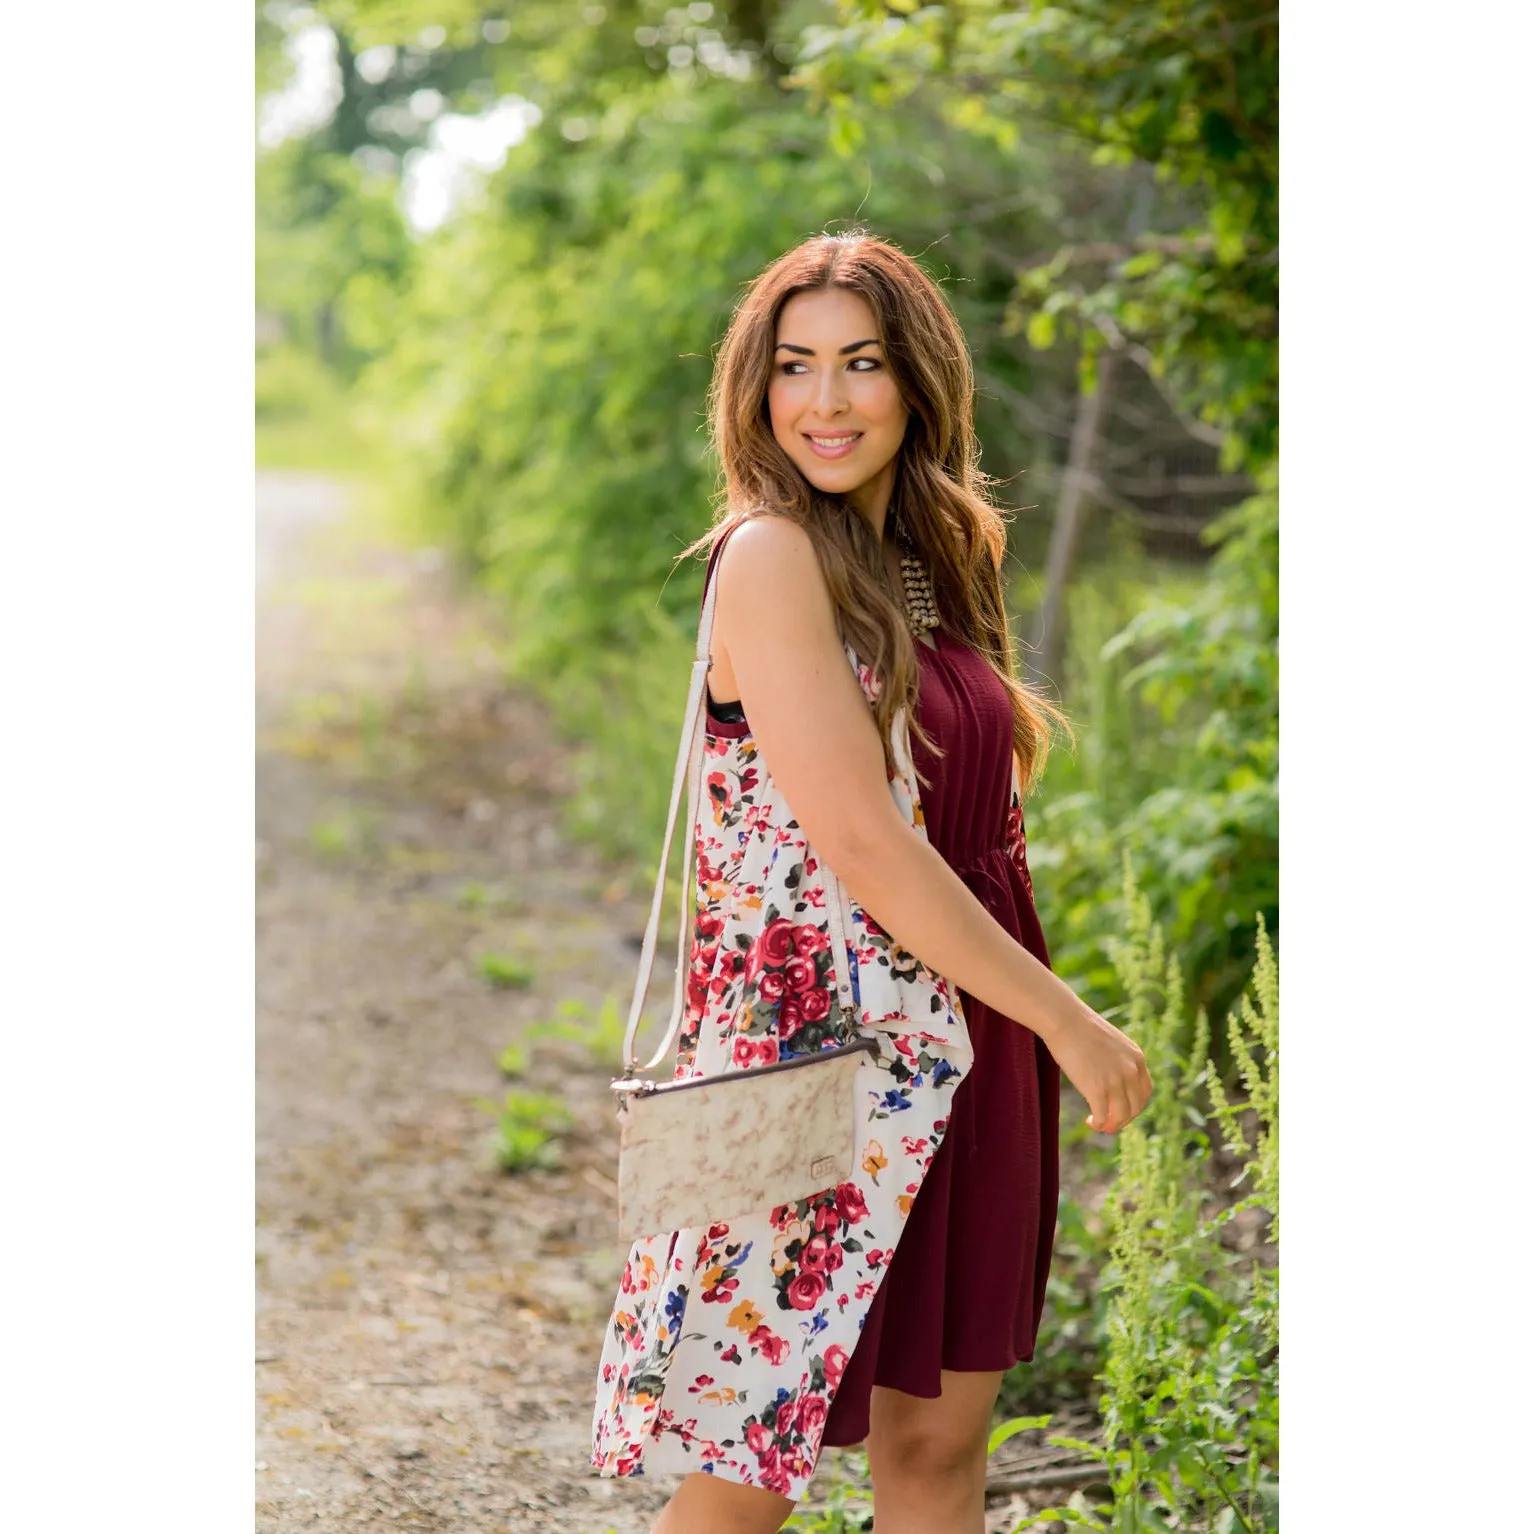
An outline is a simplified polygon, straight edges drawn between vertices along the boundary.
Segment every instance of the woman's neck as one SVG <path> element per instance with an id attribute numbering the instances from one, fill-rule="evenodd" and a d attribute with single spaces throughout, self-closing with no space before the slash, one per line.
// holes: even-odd
<path id="1" fill-rule="evenodd" d="M 856 489 L 847 493 L 847 502 L 867 521 L 879 542 L 891 542 L 886 537 L 888 515 L 896 480 L 896 462 L 893 458 L 879 473 Z"/>

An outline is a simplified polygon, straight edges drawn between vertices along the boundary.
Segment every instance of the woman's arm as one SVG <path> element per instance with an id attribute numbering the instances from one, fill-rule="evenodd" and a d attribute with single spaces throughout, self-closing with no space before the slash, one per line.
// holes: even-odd
<path id="1" fill-rule="evenodd" d="M 934 971 L 1004 1015 L 1022 1022 L 1037 1034 L 1089 1104 L 1091 1128 L 1114 1133 L 1139 1113 L 1150 1094 L 1150 1079 L 1139 1046 L 1099 1016 L 1008 934 L 926 839 L 913 834 L 890 793 L 878 731 L 837 632 L 834 610 L 813 545 L 803 531 L 785 518 L 761 517 L 735 530 L 719 557 L 713 648 L 727 654 L 758 748 L 808 839 L 853 896 L 893 938 Z"/>

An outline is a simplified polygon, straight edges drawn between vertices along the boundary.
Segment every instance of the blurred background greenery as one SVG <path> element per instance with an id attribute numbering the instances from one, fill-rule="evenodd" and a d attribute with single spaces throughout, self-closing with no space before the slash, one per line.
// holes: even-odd
<path id="1" fill-rule="evenodd" d="M 984 463 L 1012 515 L 1007 581 L 1022 665 L 1063 699 L 1079 741 L 1055 754 L 1027 810 L 1037 898 L 1056 966 L 1103 1011 L 1134 1013 L 1119 938 L 1153 921 L 1175 959 L 1188 1006 L 1180 1048 L 1231 1007 L 1251 979 L 1260 920 L 1277 945 L 1277 11 L 1265 0 L 981 0 L 920 6 L 900 0 L 608 0 L 320 0 L 257 6 L 256 410 L 259 459 L 363 481 L 413 537 L 447 551 L 504 611 L 508 680 L 541 693 L 576 753 L 565 826 L 631 867 L 636 892 L 652 878 L 701 589 L 700 567 L 671 571 L 675 552 L 707 525 L 715 483 L 702 414 L 712 355 L 743 286 L 774 256 L 814 231 L 865 226 L 913 253 L 948 293 L 973 347 Z M 1102 1232 L 1077 1205 L 1078 1181 L 1063 1201 L 1053 1327 L 1031 1380 L 1057 1395 L 1091 1379 L 1109 1331 Z M 1190 1065 L 1184 1127 L 1196 1134 L 1208 1106 Z M 1211 1070 L 1241 1088 L 1219 1025 Z M 1164 1123 L 1172 1160 L 1195 1152 Z"/>

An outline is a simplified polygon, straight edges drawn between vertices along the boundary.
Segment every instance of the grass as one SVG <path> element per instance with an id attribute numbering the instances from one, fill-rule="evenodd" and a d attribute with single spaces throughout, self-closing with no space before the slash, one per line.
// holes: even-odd
<path id="1" fill-rule="evenodd" d="M 535 971 L 532 965 L 512 955 L 490 952 L 479 955 L 475 965 L 478 975 L 496 989 L 526 989 L 534 985 Z"/>
<path id="2" fill-rule="evenodd" d="M 510 1078 L 517 1078 L 525 1075 L 529 1067 L 529 1052 L 525 1046 L 515 1043 L 507 1045 L 497 1058 L 497 1065 L 502 1074 Z"/>
<path id="3" fill-rule="evenodd" d="M 478 1099 L 476 1105 L 495 1116 L 497 1122 L 493 1145 L 496 1162 L 504 1170 L 513 1173 L 532 1169 L 551 1170 L 562 1164 L 560 1141 L 573 1124 L 573 1116 L 564 1101 L 552 1094 L 511 1090 L 499 1105 L 487 1099 Z"/>
<path id="4" fill-rule="evenodd" d="M 873 1527 L 873 1505 L 866 1451 L 855 1449 L 826 1451 L 816 1478 L 799 1510 L 783 1525 L 783 1529 L 798 1534 L 864 1534 Z"/>
<path id="5" fill-rule="evenodd" d="M 322 856 L 339 860 L 371 853 L 377 851 L 378 832 L 377 815 L 350 805 L 339 808 L 312 823 L 309 832 L 309 842 L 314 851 Z"/>
<path id="6" fill-rule="evenodd" d="M 322 473 L 337 479 L 355 482 L 366 478 L 372 469 L 369 446 L 348 427 L 335 423 L 302 418 L 257 421 L 255 437 L 255 465 L 260 468 Z"/>
<path id="7" fill-rule="evenodd" d="M 623 1040 L 628 1019 L 620 1014 L 616 997 L 609 994 L 596 1009 L 577 999 L 569 998 L 559 1003 L 554 1018 L 533 1024 L 525 1036 L 531 1041 L 552 1039 L 574 1044 L 594 1066 L 615 1070 L 621 1068 Z"/>
<path id="8" fill-rule="evenodd" d="M 469 881 L 459 886 L 455 894 L 455 904 L 463 911 L 477 913 L 487 913 L 508 908 L 513 904 L 512 898 L 505 889 L 497 885 L 489 885 L 476 881 Z"/>
<path id="9" fill-rule="evenodd" d="M 503 1076 L 513 1081 L 527 1076 L 531 1063 L 532 1045 L 549 1041 L 573 1045 L 588 1065 L 615 1072 L 620 1069 L 626 1019 L 620 1015 L 616 998 L 609 994 L 598 1008 L 571 997 L 559 1002 L 554 1016 L 527 1027 L 521 1038 L 506 1045 L 497 1056 L 497 1068 Z M 509 1126 L 502 1120 L 502 1143 L 507 1147 L 533 1146 L 536 1139 L 520 1121 Z M 513 1092 L 506 1102 L 531 1100 L 525 1095 Z M 507 1154 L 518 1155 L 523 1151 L 507 1149 Z M 560 1102 L 555 1096 L 541 1101 Z"/>
<path id="10" fill-rule="evenodd" d="M 264 746 L 296 759 L 319 763 L 355 780 L 377 782 L 400 778 L 420 769 L 424 754 L 422 740 L 400 709 L 386 699 L 372 694 L 344 696 L 328 691 L 295 696 L 281 718 L 262 732 Z"/>

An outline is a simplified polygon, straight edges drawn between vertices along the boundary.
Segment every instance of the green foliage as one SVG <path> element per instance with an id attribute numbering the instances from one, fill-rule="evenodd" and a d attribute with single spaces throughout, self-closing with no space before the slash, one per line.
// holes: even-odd
<path id="1" fill-rule="evenodd" d="M 329 414 L 339 407 L 344 394 L 339 381 L 314 352 L 284 341 L 258 353 L 255 368 L 255 410 L 258 426 L 280 419 L 309 419 Z"/>
<path id="2" fill-rule="evenodd" d="M 561 1099 L 551 1094 L 511 1090 L 499 1106 L 487 1099 L 476 1099 L 477 1106 L 496 1117 L 497 1123 L 493 1146 L 497 1164 L 509 1173 L 532 1169 L 553 1169 L 561 1164 L 559 1140 L 573 1124 L 573 1115 Z"/>
<path id="3" fill-rule="evenodd" d="M 256 91 L 258 99 L 269 92 L 280 90 L 289 83 L 293 74 L 293 62 L 285 51 L 286 31 L 264 0 L 258 0 L 254 15 L 254 51 Z"/>
<path id="4" fill-rule="evenodd" d="M 1000 33 L 1028 80 L 1028 105 L 1096 149 L 1099 157 L 1151 166 L 1159 181 L 1187 189 L 1191 202 L 1187 224 L 1167 236 L 1130 232 L 1123 250 L 1104 255 L 1062 252 L 1025 276 L 1019 292 L 1023 313 L 1042 303 L 1076 319 L 1091 349 L 1125 336 L 1147 343 L 1156 365 L 1205 420 L 1229 430 L 1227 462 L 1268 462 L 1277 450 L 1277 11 L 1262 0 L 1069 0 L 1023 8 Z"/>
<path id="5" fill-rule="evenodd" d="M 1050 765 L 1046 791 L 1030 809 L 1030 857 L 1035 867 L 1041 915 L 1059 969 L 1087 986 L 1100 1006 L 1119 1001 L 1108 945 L 1127 914 L 1103 875 L 1121 848 L 1132 851 L 1153 909 L 1194 976 L 1194 1002 L 1220 1011 L 1237 997 L 1254 958 L 1251 935 L 1259 915 L 1274 934 L 1278 924 L 1278 819 L 1277 498 L 1271 486 L 1222 517 L 1210 530 L 1219 547 L 1205 578 L 1185 599 L 1151 601 L 1105 642 L 1099 629 L 1070 691 L 1085 759 Z M 1086 602 L 1077 608 L 1090 636 L 1093 608 Z"/>
<path id="6" fill-rule="evenodd" d="M 1147 899 L 1134 888 L 1126 857 L 1124 886 L 1129 929 L 1114 953 L 1129 1000 L 1124 1025 L 1145 1051 L 1156 1090 L 1144 1114 L 1120 1133 L 1118 1173 L 1106 1199 L 1108 1324 L 1102 1376 L 1104 1447 L 1092 1450 L 1112 1479 L 1113 1508 L 1073 1510 L 1071 1521 L 1120 1534 L 1197 1526 L 1258 1531 L 1277 1529 L 1277 1269 L 1261 1251 L 1232 1250 L 1232 1237 L 1246 1216 L 1268 1221 L 1267 1240 L 1277 1238 L 1278 978 L 1276 958 L 1260 923 L 1251 989 L 1229 1020 L 1231 1046 L 1250 1097 L 1241 1112 L 1255 1124 L 1256 1155 L 1208 1055 L 1209 1029 L 1203 1011 L 1188 1019 L 1179 964 L 1170 956 Z M 1219 1209 L 1207 1125 L 1212 1116 L 1226 1128 L 1226 1148 L 1253 1190 L 1234 1204 Z"/>
<path id="7" fill-rule="evenodd" d="M 1277 10 L 1265 0 L 1035 0 L 976 0 L 911 7 L 842 0 L 836 26 L 811 31 L 793 80 L 833 113 L 833 143 L 847 152 L 860 144 L 874 115 L 918 98 L 939 102 L 947 121 L 987 144 L 1014 146 L 1046 123 L 1066 131 L 1098 166 L 1138 166 L 1147 171 L 1112 237 L 1070 237 L 1046 258 L 1022 264 L 1008 327 L 1045 351 L 1065 332 L 1078 338 L 1088 381 L 1103 346 L 1143 348 L 1152 368 L 1205 421 L 1226 431 L 1226 463 L 1271 461 L 1277 442 Z"/>
<path id="8" fill-rule="evenodd" d="M 795 1531 L 799 1534 L 864 1534 L 873 1529 L 873 1505 L 866 1452 L 854 1449 L 827 1452 L 822 1459 L 807 1499 L 782 1527 L 786 1531 Z"/>
<path id="9" fill-rule="evenodd" d="M 478 955 L 475 966 L 478 974 L 495 989 L 526 989 L 534 983 L 535 970 L 528 962 L 511 955 L 489 952 Z"/>
<path id="10" fill-rule="evenodd" d="M 458 888 L 454 901 L 461 909 L 474 912 L 485 911 L 500 903 L 500 898 L 498 892 L 478 881 L 467 881 Z"/>
<path id="11" fill-rule="evenodd" d="M 378 816 L 366 808 L 350 805 L 342 805 L 313 822 L 309 831 L 309 842 L 314 851 L 325 857 L 340 860 L 376 853 L 378 849 Z"/>
<path id="12" fill-rule="evenodd" d="M 1005 1421 L 994 1428 L 988 1439 L 986 1451 L 988 1456 L 995 1453 L 998 1448 L 1020 1433 L 1047 1427 L 1052 1419 L 1048 1413 L 1042 1415 L 1018 1417 Z"/>
<path id="13" fill-rule="evenodd" d="M 391 344 L 389 336 L 369 324 L 370 317 L 410 280 L 413 256 L 393 178 L 367 174 L 348 157 L 324 151 L 306 139 L 292 139 L 258 156 L 256 166 L 255 294 L 257 307 L 280 324 L 284 339 L 321 360 L 339 379 L 352 380 L 368 360 Z M 264 402 L 268 412 L 282 400 Z"/>
<path id="14" fill-rule="evenodd" d="M 573 1044 L 592 1064 L 616 1071 L 622 1066 L 622 1045 L 628 1019 L 619 1012 L 617 997 L 609 994 L 596 1010 L 576 998 L 567 998 L 559 1003 L 554 1018 L 532 1024 L 524 1035 L 530 1042 L 553 1040 Z"/>
<path id="15" fill-rule="evenodd" d="M 657 590 L 663 617 L 675 626 L 697 605 L 697 577 L 666 583 L 672 553 L 698 530 L 712 480 L 700 411 L 713 347 L 739 288 L 770 252 L 787 246 L 847 205 L 847 182 L 789 117 L 745 112 L 733 94 L 688 93 L 663 83 L 622 102 L 578 145 L 537 134 L 515 150 L 491 208 L 437 244 L 426 281 L 395 328 L 402 342 L 371 382 L 415 420 L 431 449 L 417 495 L 440 511 L 441 526 L 503 595 L 514 618 L 537 613 L 537 622 L 516 623 L 511 662 L 519 674 L 547 678 L 553 692 L 592 656 L 624 654 L 654 642 Z M 736 195 L 749 179 L 753 196 Z"/>
<path id="16" fill-rule="evenodd" d="M 524 1045 L 513 1043 L 506 1046 L 497 1057 L 497 1066 L 503 1075 L 512 1078 L 517 1078 L 525 1075 L 529 1065 L 529 1053 Z"/>
<path id="17" fill-rule="evenodd" d="M 1017 1526 L 1018 1530 L 1053 1523 L 1074 1527 L 1083 1527 L 1095 1530 L 1102 1530 L 1106 1527 L 1087 1508 L 1085 1492 L 1077 1492 L 1069 1505 L 1046 1510 L 1025 1520 Z M 1147 1530 L 1165 1528 L 1158 1520 L 1146 1524 Z"/>
<path id="18" fill-rule="evenodd" d="M 1279 1174 L 1278 974 L 1276 958 L 1259 917 L 1258 957 L 1250 992 L 1240 998 L 1239 1011 L 1228 1020 L 1228 1039 L 1249 1108 L 1256 1116 L 1255 1147 L 1247 1141 L 1240 1111 L 1230 1104 L 1219 1076 L 1210 1076 L 1208 1084 L 1213 1110 L 1230 1150 L 1246 1160 L 1252 1187 L 1251 1203 L 1272 1213 L 1269 1237 L 1276 1244 L 1279 1238 L 1278 1178 Z M 1261 1050 L 1260 1060 L 1253 1048 Z"/>

